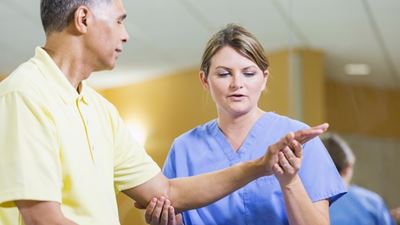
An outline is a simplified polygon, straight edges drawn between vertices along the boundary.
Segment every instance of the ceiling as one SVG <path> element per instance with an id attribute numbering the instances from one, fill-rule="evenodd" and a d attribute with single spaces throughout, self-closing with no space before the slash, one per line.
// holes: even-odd
<path id="1" fill-rule="evenodd" d="M 102 88 L 135 82 L 182 68 L 198 67 L 203 48 L 209 37 L 225 24 L 234 22 L 243 25 L 259 38 L 267 52 L 292 47 L 307 47 L 322 50 L 326 53 L 325 72 L 329 78 L 346 82 L 366 83 L 386 88 L 400 88 L 400 4 L 398 0 L 248 0 L 125 0 L 124 4 L 128 14 L 126 25 L 131 38 L 124 48 L 124 52 L 114 70 L 99 73 L 89 78 L 92 85 Z M 39 13 L 40 0 L 0 0 L 0 7 L 0 74 L 9 74 L 17 65 L 31 57 L 35 46 L 43 45 L 44 39 Z M 367 76 L 345 76 L 344 66 L 349 63 L 367 63 L 371 69 L 371 74 Z"/>

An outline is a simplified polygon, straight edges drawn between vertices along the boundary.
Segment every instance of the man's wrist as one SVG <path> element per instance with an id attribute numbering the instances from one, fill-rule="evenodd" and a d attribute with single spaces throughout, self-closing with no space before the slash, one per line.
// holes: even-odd
<path id="1" fill-rule="evenodd" d="M 254 175 L 256 178 L 264 176 L 273 175 L 272 168 L 270 169 L 272 170 L 267 170 L 267 169 L 264 162 L 263 157 L 262 157 L 255 160 L 249 161 L 249 165 L 251 169 L 255 175 Z"/>

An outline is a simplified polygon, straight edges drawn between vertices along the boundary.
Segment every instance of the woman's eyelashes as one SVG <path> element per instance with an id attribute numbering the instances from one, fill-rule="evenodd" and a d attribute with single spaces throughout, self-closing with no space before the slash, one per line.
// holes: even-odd
<path id="1" fill-rule="evenodd" d="M 220 77 L 226 77 L 231 74 L 228 72 L 222 72 L 217 74 L 219 78 Z"/>
<path id="2" fill-rule="evenodd" d="M 220 71 L 222 72 L 217 72 L 217 76 L 220 77 L 225 77 L 231 75 L 231 72 L 227 71 Z M 257 74 L 256 73 L 256 72 L 251 71 L 247 71 L 245 72 L 241 72 L 241 74 L 247 77 L 251 77 Z"/>
<path id="3" fill-rule="evenodd" d="M 255 72 L 244 72 L 243 74 L 247 77 L 251 77 L 255 75 L 257 73 Z"/>

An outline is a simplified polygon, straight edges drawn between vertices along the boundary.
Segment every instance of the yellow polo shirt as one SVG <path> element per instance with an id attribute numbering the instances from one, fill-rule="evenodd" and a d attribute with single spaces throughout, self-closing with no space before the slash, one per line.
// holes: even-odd
<path id="1" fill-rule="evenodd" d="M 69 219 L 81 225 L 120 225 L 116 200 L 116 192 L 134 187 L 144 183 L 160 172 L 159 167 L 133 139 L 114 106 L 93 90 L 82 82 L 80 94 L 76 91 L 47 53 L 43 49 L 38 47 L 35 56 L 20 66 L 0 84 L 0 225 L 23 224 L 14 200 L 28 200 L 55 201 L 61 203 L 62 212 Z"/>

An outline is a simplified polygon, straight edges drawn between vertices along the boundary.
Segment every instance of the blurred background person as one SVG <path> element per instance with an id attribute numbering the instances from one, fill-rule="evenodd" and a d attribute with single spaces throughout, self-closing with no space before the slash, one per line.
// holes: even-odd
<path id="1" fill-rule="evenodd" d="M 394 225 L 395 223 L 383 199 L 378 194 L 364 188 L 350 184 L 353 174 L 353 168 L 355 161 L 355 157 L 349 145 L 340 137 L 336 134 L 329 133 L 323 136 L 322 140 L 343 180 L 348 187 L 348 193 L 341 198 L 330 207 L 331 225 Z"/>

